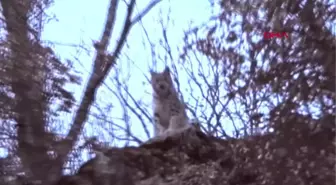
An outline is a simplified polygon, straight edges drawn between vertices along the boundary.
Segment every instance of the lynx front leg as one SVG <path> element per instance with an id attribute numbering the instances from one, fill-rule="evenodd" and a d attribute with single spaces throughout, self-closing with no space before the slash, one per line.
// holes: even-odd
<path id="1" fill-rule="evenodd" d="M 156 112 L 154 115 L 154 137 L 163 134 L 163 133 L 166 129 L 163 127 L 161 122 L 160 121 L 160 117 Z"/>

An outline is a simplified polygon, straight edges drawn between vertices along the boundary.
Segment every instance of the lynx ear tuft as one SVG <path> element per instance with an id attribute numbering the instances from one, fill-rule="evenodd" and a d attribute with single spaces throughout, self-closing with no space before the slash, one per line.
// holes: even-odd
<path id="1" fill-rule="evenodd" d="M 152 70 L 150 70 L 151 77 L 152 76 L 156 73 Z"/>
<path id="2" fill-rule="evenodd" d="M 164 70 L 164 73 L 170 74 L 170 69 L 167 65 Z"/>

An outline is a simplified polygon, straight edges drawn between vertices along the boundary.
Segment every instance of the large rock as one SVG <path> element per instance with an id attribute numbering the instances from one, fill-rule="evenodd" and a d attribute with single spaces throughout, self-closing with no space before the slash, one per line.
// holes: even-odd
<path id="1" fill-rule="evenodd" d="M 301 134 L 296 133 L 291 136 L 284 137 L 280 134 L 271 134 L 240 139 L 223 140 L 207 136 L 203 133 L 194 129 L 188 129 L 180 133 L 161 138 L 155 138 L 138 147 L 112 148 L 97 154 L 97 156 L 83 165 L 75 175 L 62 177 L 56 185 L 245 185 L 250 184 L 259 185 L 263 184 L 268 185 L 333 185 L 335 181 L 335 150 L 334 133 L 324 129 L 318 132 Z"/>

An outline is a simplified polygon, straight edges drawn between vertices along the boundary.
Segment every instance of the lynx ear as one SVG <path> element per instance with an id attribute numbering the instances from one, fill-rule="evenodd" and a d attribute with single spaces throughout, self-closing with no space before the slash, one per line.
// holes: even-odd
<path id="1" fill-rule="evenodd" d="M 164 70 L 164 73 L 169 74 L 170 74 L 170 70 L 168 66 L 166 66 Z"/>
<path id="2" fill-rule="evenodd" d="M 156 73 L 152 70 L 150 70 L 151 77 L 152 76 Z"/>

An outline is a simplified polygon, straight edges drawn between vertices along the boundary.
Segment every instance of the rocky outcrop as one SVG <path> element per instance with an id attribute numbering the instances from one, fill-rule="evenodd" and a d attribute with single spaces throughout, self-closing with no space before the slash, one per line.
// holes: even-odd
<path id="1" fill-rule="evenodd" d="M 330 129 L 323 129 L 313 133 L 303 129 L 300 135 L 294 128 L 291 135 L 285 135 L 277 133 L 240 139 L 223 140 L 207 136 L 202 132 L 192 129 L 188 129 L 183 132 L 163 138 L 158 138 L 149 141 L 138 147 L 112 148 L 97 154 L 97 156 L 83 165 L 75 175 L 62 177 L 56 185 L 244 185 L 253 184 L 258 185 L 262 184 L 271 185 L 330 185 L 335 183 L 335 151 L 334 132 Z"/>

